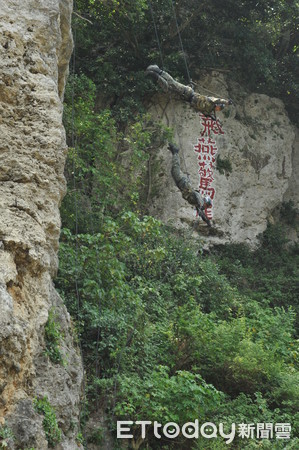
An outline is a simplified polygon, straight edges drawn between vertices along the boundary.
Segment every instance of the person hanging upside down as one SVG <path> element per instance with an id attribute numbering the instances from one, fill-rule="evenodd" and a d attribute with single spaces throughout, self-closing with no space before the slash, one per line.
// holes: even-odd
<path id="1" fill-rule="evenodd" d="M 191 107 L 196 110 L 194 111 L 200 112 L 206 116 L 210 117 L 214 120 L 217 120 L 215 115 L 216 111 L 221 111 L 225 106 L 234 104 L 231 99 L 225 99 L 201 95 L 201 94 L 194 92 L 192 87 L 183 85 L 175 80 L 166 72 L 161 69 L 156 65 L 149 65 L 146 70 L 146 74 L 154 78 L 162 89 L 167 92 L 172 92 L 179 95 L 182 99 L 190 103 Z"/>
<path id="2" fill-rule="evenodd" d="M 189 202 L 193 206 L 195 206 L 199 216 L 207 223 L 208 227 L 211 227 L 211 224 L 204 211 L 208 207 L 212 207 L 212 202 L 209 196 L 202 197 L 198 191 L 192 188 L 192 186 L 186 175 L 181 171 L 180 164 L 179 149 L 173 144 L 169 142 L 168 148 L 172 154 L 172 171 L 171 169 L 172 176 L 177 186 L 181 192 L 184 199 Z"/>

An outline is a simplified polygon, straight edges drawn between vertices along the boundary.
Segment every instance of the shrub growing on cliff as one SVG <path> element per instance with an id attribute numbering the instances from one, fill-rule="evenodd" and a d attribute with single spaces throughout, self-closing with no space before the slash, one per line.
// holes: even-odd
<path id="1" fill-rule="evenodd" d="M 294 202 L 291 200 L 287 202 L 284 202 L 281 208 L 280 215 L 281 215 L 281 219 L 286 221 L 287 224 L 293 227 L 296 225 L 296 221 L 298 214 L 298 213 L 295 208 Z"/>
<path id="2" fill-rule="evenodd" d="M 0 426 L 0 444 L 1 448 L 5 449 L 6 448 L 11 444 L 13 445 L 14 435 L 11 429 L 6 426 Z"/>
<path id="3" fill-rule="evenodd" d="M 126 131 L 119 130 L 116 121 L 111 112 L 107 109 L 96 112 L 95 107 L 96 99 L 95 84 L 84 75 L 73 75 L 70 79 L 66 89 L 64 116 L 64 121 L 67 131 L 67 142 L 70 148 L 65 171 L 70 186 L 62 205 L 63 225 L 72 230 L 77 226 L 79 232 L 83 230 L 95 231 L 104 214 L 113 214 L 123 209 L 128 208 L 136 211 L 144 207 L 145 185 L 150 155 L 157 148 L 163 144 L 170 135 L 169 129 L 155 122 L 149 114 L 135 114 L 134 120 L 126 123 Z"/>
<path id="4" fill-rule="evenodd" d="M 224 158 L 222 159 L 218 154 L 216 161 L 216 169 L 222 174 L 228 174 L 232 172 L 232 166 L 230 160 L 226 158 Z"/>
<path id="5" fill-rule="evenodd" d="M 298 334 L 299 307 L 298 276 L 299 258 L 298 245 L 289 245 L 285 229 L 281 223 L 273 225 L 269 224 L 265 232 L 260 235 L 260 247 L 255 251 L 250 251 L 245 245 L 241 244 L 219 246 L 214 252 L 220 269 L 241 292 L 249 295 L 263 305 L 264 309 L 268 311 L 268 307 L 282 307 L 287 310 L 292 307 L 295 320 L 294 331 Z"/>
<path id="6" fill-rule="evenodd" d="M 42 398 L 34 400 L 34 407 L 37 413 L 44 415 L 43 423 L 43 427 L 45 432 L 46 438 L 50 447 L 54 447 L 56 445 L 61 441 L 62 433 L 58 425 L 55 411 L 51 404 L 46 396 Z"/>
<path id="7" fill-rule="evenodd" d="M 80 325 L 80 335 L 90 382 L 89 387 L 91 402 L 105 397 L 108 413 L 112 416 L 142 419 L 144 405 L 148 403 L 153 415 L 164 411 L 169 400 L 168 409 L 174 411 L 180 422 L 184 421 L 186 411 L 177 400 L 180 394 L 178 389 L 173 397 L 173 406 L 164 391 L 168 382 L 175 384 L 180 372 L 184 374 L 187 388 L 189 381 L 198 377 L 214 389 L 227 395 L 225 405 L 242 393 L 253 398 L 258 391 L 267 399 L 269 407 L 281 409 L 281 414 L 292 414 L 295 410 L 295 387 L 298 380 L 293 368 L 296 363 L 296 356 L 294 351 L 293 326 L 294 316 L 291 310 L 278 309 L 273 310 L 243 295 L 220 273 L 216 264 L 208 258 L 199 258 L 197 244 L 186 236 L 175 236 L 158 221 L 151 217 L 140 217 L 135 213 L 128 211 L 117 218 L 104 217 L 97 235 L 81 234 L 76 237 L 64 230 L 60 253 L 61 264 L 57 282 L 69 309 Z M 144 400 L 148 383 L 154 376 L 157 383 L 155 387 L 160 393 Z M 154 375 L 158 364 L 166 367 L 167 376 Z M 216 414 L 218 406 L 214 403 L 209 410 L 212 417 Z M 263 421 L 268 410 L 260 413 L 259 421 Z M 74 283 L 74 271 L 77 271 L 77 283 Z M 77 262 L 74 268 L 74 252 Z M 77 289 L 80 301 L 78 307 Z"/>
<path id="8" fill-rule="evenodd" d="M 46 349 L 45 353 L 49 356 L 50 360 L 55 363 L 63 363 L 63 358 L 60 349 L 60 344 L 62 337 L 60 330 L 60 325 L 55 319 L 55 314 L 53 309 L 49 310 L 48 320 L 45 327 L 45 337 Z"/>

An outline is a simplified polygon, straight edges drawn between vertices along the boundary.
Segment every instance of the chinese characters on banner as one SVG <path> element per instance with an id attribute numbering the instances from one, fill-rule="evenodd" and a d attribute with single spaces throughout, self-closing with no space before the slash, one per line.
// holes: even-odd
<path id="1" fill-rule="evenodd" d="M 217 151 L 218 151 L 216 142 L 213 138 L 213 135 L 225 134 L 222 129 L 218 120 L 216 121 L 209 117 L 204 116 L 203 114 L 199 114 L 203 129 L 197 143 L 194 147 L 194 151 L 198 154 L 197 158 L 199 167 L 198 174 L 199 172 L 199 181 L 198 190 L 202 196 L 209 195 L 213 201 L 215 197 L 215 188 L 213 187 L 214 175 L 214 171 Z M 212 211 L 213 206 L 205 211 L 206 216 L 211 220 L 213 216 Z"/>

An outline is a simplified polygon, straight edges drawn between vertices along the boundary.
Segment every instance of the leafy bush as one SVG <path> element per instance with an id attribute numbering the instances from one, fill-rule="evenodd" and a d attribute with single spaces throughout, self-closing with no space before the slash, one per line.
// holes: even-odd
<path id="1" fill-rule="evenodd" d="M 260 391 L 271 409 L 281 407 L 281 414 L 291 414 L 295 411 L 297 374 L 294 368 L 296 361 L 294 334 L 294 313 L 292 309 L 272 308 L 252 299 L 238 291 L 219 270 L 217 264 L 208 258 L 201 259 L 194 242 L 184 237 L 175 236 L 158 221 L 148 216 L 140 217 L 135 213 L 127 211 L 115 219 L 104 217 L 97 235 L 83 234 L 74 237 L 65 229 L 59 255 L 61 263 L 57 283 L 72 314 L 78 321 L 86 365 L 89 373 L 89 393 L 91 400 L 104 396 L 110 416 L 141 419 L 146 411 L 158 416 L 163 413 L 176 416 L 181 421 L 185 420 L 181 396 L 188 400 L 189 383 L 198 383 L 198 390 L 206 387 L 223 404 L 223 392 L 232 399 L 244 393 L 250 398 Z M 217 403 L 202 409 L 216 414 Z M 239 252 L 240 259 L 247 262 L 248 252 L 244 250 Z M 79 290 L 80 304 L 78 309 L 75 290 Z M 188 408 L 189 417 L 192 409 L 191 403 L 197 401 L 195 395 Z M 156 394 L 149 397 L 150 385 Z M 183 378 L 186 385 L 177 385 Z M 75 251 L 77 267 L 73 265 Z M 157 372 L 157 365 L 165 368 Z M 76 271 L 77 285 L 73 284 Z"/>
<path id="2" fill-rule="evenodd" d="M 222 159 L 218 154 L 216 161 L 216 169 L 222 174 L 227 174 L 232 172 L 232 166 L 230 160 L 226 158 L 227 159 Z"/>
<path id="3" fill-rule="evenodd" d="M 213 386 L 207 384 L 199 375 L 186 371 L 177 371 L 174 375 L 170 376 L 168 367 L 160 366 L 155 369 L 141 382 L 140 378 L 133 375 L 119 378 L 119 386 L 118 399 L 115 412 L 120 419 L 130 417 L 130 420 L 137 420 L 143 418 L 152 422 L 157 421 L 162 424 L 170 422 L 181 423 L 186 423 L 195 419 L 204 420 L 208 417 L 210 411 L 214 410 L 219 405 L 223 395 L 216 390 Z M 135 442 L 140 438 L 140 427 L 134 425 L 132 429 Z M 152 427 L 150 427 L 147 434 L 147 440 L 153 440 Z"/>
<path id="4" fill-rule="evenodd" d="M 145 186 L 150 155 L 170 137 L 170 130 L 155 122 L 149 114 L 134 114 L 134 121 L 126 122 L 126 133 L 118 129 L 115 119 L 110 110 L 106 109 L 96 112 L 94 106 L 96 102 L 95 83 L 85 75 L 80 74 L 71 76 L 67 85 L 65 98 L 64 121 L 67 131 L 67 142 L 70 148 L 65 170 L 66 176 L 69 181 L 68 190 L 61 209 L 64 226 L 72 231 L 77 227 L 78 231 L 87 230 L 92 233 L 96 232 L 98 223 L 102 220 L 103 214 L 114 214 L 126 208 L 138 211 L 146 198 Z"/>
<path id="5" fill-rule="evenodd" d="M 298 215 L 296 210 L 294 206 L 294 202 L 291 200 L 287 202 L 284 202 L 281 208 L 280 214 L 282 219 L 286 221 L 287 224 L 294 227 L 296 224 L 297 215 Z"/>
<path id="6" fill-rule="evenodd" d="M 55 319 L 55 314 L 53 309 L 49 310 L 48 320 L 45 327 L 45 337 L 46 349 L 45 353 L 49 356 L 50 360 L 55 363 L 63 363 L 63 358 L 60 349 L 60 344 L 62 337 L 60 330 L 60 325 Z"/>
<path id="7" fill-rule="evenodd" d="M 215 251 L 215 256 L 218 264 L 222 272 L 226 274 L 232 283 L 243 293 L 258 301 L 269 312 L 268 306 L 275 307 L 282 307 L 287 311 L 290 305 L 293 307 L 294 331 L 297 332 L 298 328 L 298 250 L 296 245 L 288 245 L 288 240 L 286 236 L 286 231 L 281 224 L 273 225 L 269 224 L 266 230 L 260 237 L 260 247 L 255 251 L 250 251 L 245 245 L 220 246 Z"/>
<path id="8" fill-rule="evenodd" d="M 14 435 L 11 429 L 6 426 L 0 426 L 0 444 L 1 448 L 8 448 L 8 445 L 13 442 L 14 439 Z"/>
<path id="9" fill-rule="evenodd" d="M 43 427 L 45 432 L 46 438 L 50 447 L 53 447 L 61 441 L 62 434 L 57 422 L 56 414 L 54 409 L 49 402 L 48 398 L 46 396 L 41 399 L 35 399 L 34 404 L 35 409 L 37 413 L 44 415 L 43 423 Z"/>

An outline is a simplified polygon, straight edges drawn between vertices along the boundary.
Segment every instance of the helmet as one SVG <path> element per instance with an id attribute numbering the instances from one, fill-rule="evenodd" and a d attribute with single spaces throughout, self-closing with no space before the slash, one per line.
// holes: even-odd
<path id="1" fill-rule="evenodd" d="M 210 197 L 211 196 L 206 195 L 204 198 L 204 200 L 205 204 L 211 207 L 212 205 L 212 201 Z"/>

